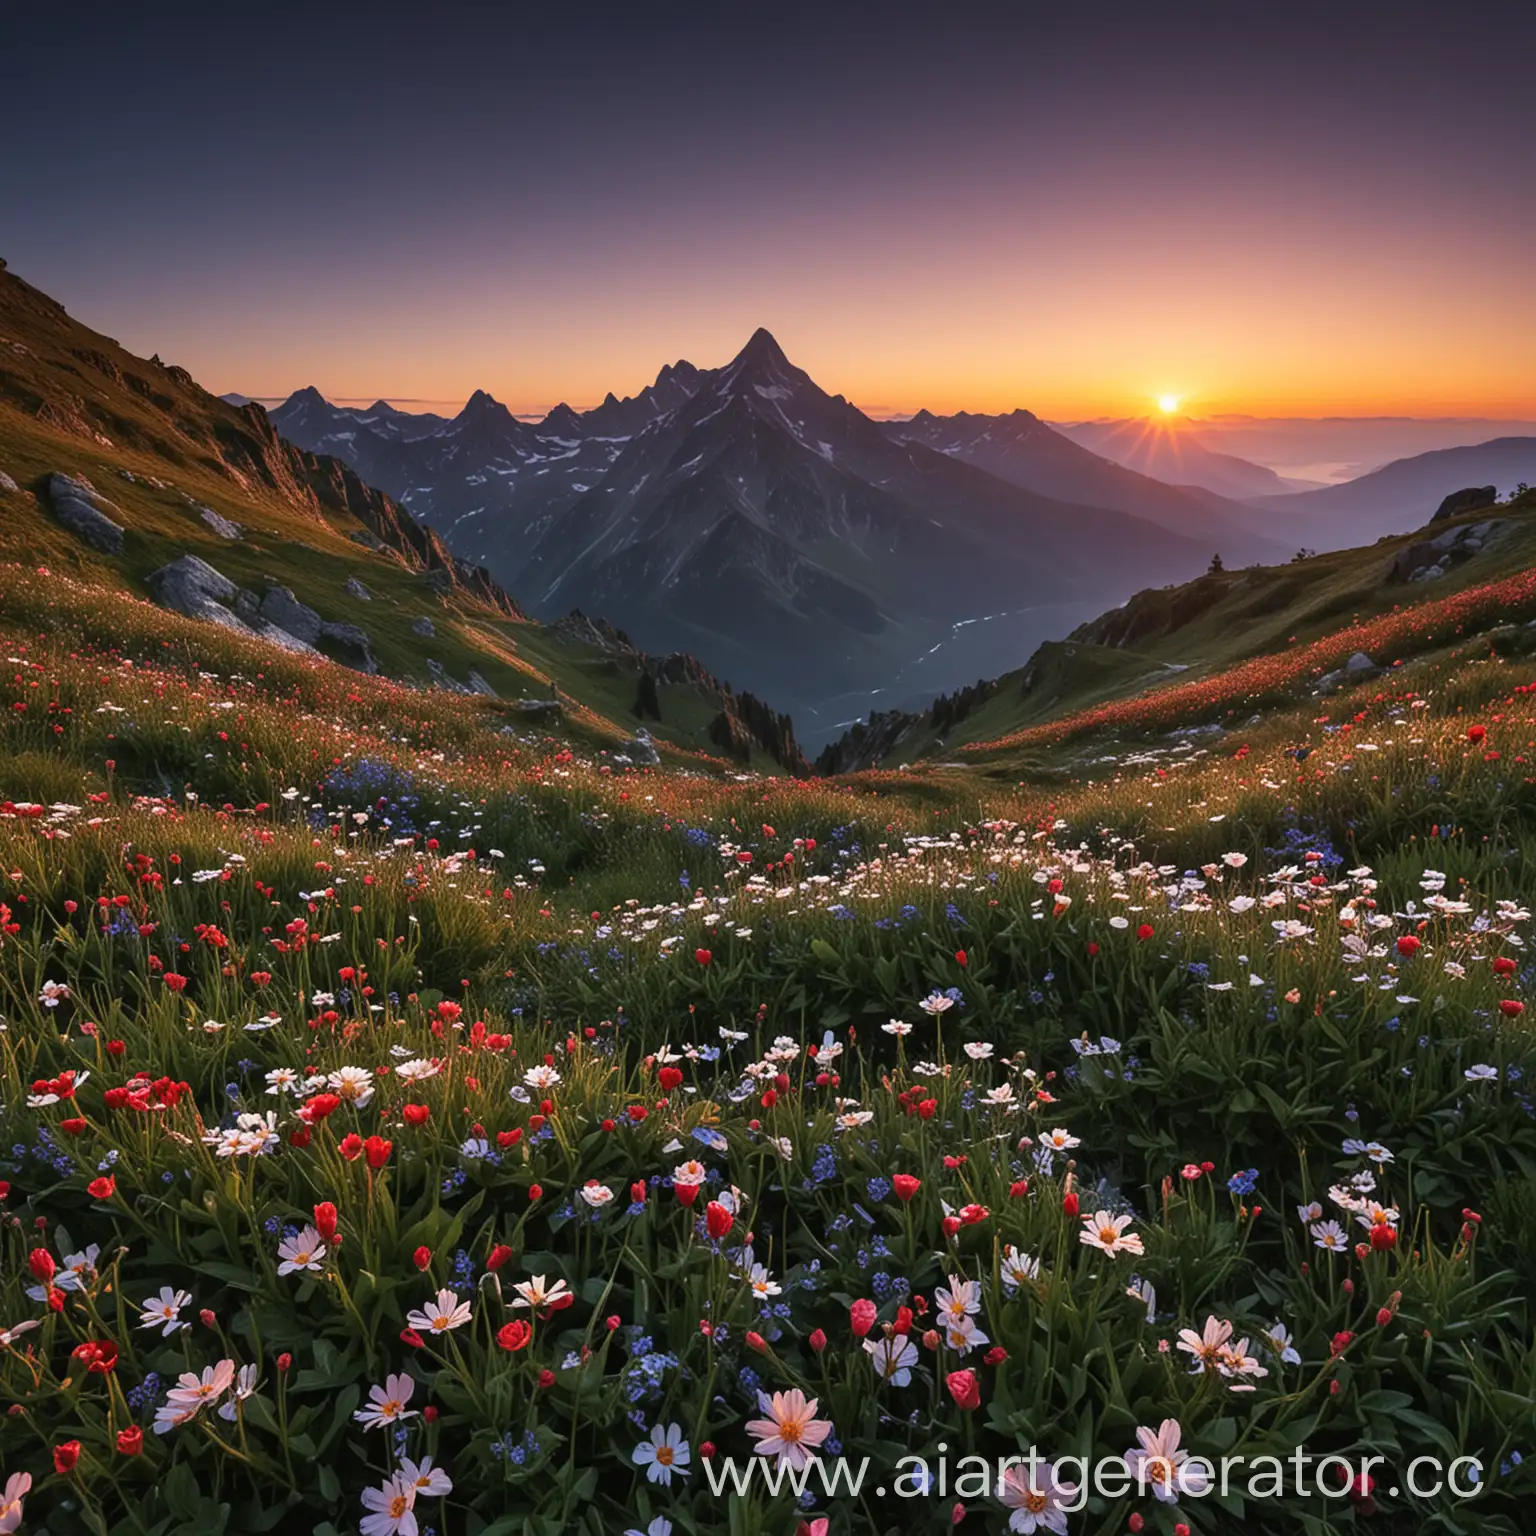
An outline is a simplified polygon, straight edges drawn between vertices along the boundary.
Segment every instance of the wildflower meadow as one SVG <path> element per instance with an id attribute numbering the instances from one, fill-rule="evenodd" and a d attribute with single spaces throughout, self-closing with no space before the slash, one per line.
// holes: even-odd
<path id="1" fill-rule="evenodd" d="M 493 701 L 412 690 L 118 601 L 109 636 L 89 588 L 13 569 L 0 608 L 0 1532 L 414 1536 L 829 1536 L 873 1532 L 1518 1532 L 1536 1505 L 1536 1116 L 1530 1024 L 1536 729 L 1529 675 L 1470 642 L 1321 702 L 1294 690 L 1242 729 L 1093 737 L 1047 781 L 892 773 L 816 782 L 751 777 L 702 762 L 639 770 L 596 742 L 510 728 Z"/>

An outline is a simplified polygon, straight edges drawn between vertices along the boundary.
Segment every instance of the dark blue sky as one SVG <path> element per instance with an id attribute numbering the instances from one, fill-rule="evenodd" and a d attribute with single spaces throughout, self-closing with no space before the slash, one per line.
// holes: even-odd
<path id="1" fill-rule="evenodd" d="M 483 385 L 521 410 L 635 388 L 670 357 L 718 364 L 761 322 L 823 380 L 873 408 L 1032 405 L 1059 415 L 1115 411 L 1172 391 L 1215 410 L 1536 410 L 1528 347 L 1536 328 L 1536 135 L 1526 103 L 1536 42 L 1531 6 L 1227 4 L 528 7 L 522 6 L 32 6 L 0 18 L 0 256 L 92 325 L 189 366 L 210 387 L 276 395 L 311 381 L 335 395 L 457 400 Z"/>

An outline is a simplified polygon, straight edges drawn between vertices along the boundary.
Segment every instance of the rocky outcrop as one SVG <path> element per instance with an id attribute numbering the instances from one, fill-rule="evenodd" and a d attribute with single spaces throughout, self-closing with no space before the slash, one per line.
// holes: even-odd
<path id="1" fill-rule="evenodd" d="M 226 518 L 210 507 L 202 506 L 198 508 L 201 519 L 217 536 L 231 542 L 239 541 L 243 536 L 243 528 L 238 524 Z"/>
<path id="2" fill-rule="evenodd" d="M 1492 485 L 1481 487 L 1468 487 L 1446 496 L 1430 520 L 1435 523 L 1495 504 L 1498 496 L 1497 487 Z"/>
<path id="3" fill-rule="evenodd" d="M 1505 528 L 1506 520 L 1491 520 L 1448 528 L 1431 539 L 1421 540 L 1397 552 L 1388 576 L 1390 583 L 1415 582 L 1438 579 L 1483 550 Z"/>
<path id="4" fill-rule="evenodd" d="M 269 587 L 260 605 L 261 617 L 312 647 L 320 639 L 325 623 L 315 610 L 298 601 L 291 589 L 283 586 Z"/>
<path id="5" fill-rule="evenodd" d="M 233 607 L 238 591 L 236 584 L 198 556 L 186 555 L 151 573 L 145 582 L 158 604 L 187 617 L 217 623 L 229 628 L 242 629 L 247 627 L 236 614 Z"/>
<path id="6" fill-rule="evenodd" d="M 557 725 L 563 720 L 564 711 L 562 702 L 557 698 L 535 699 L 521 698 L 510 702 L 508 707 L 519 717 L 530 724 Z M 509 726 L 503 730 L 515 730 Z"/>
<path id="7" fill-rule="evenodd" d="M 916 713 L 893 710 L 872 712 L 867 721 L 854 723 L 843 736 L 825 747 L 816 761 L 816 772 L 825 775 L 848 773 L 876 767 L 905 740 L 921 727 L 924 717 Z"/>
<path id="8" fill-rule="evenodd" d="M 421 616 L 414 620 L 411 627 L 414 634 L 426 638 L 432 638 L 436 635 L 435 625 L 431 619 L 425 616 Z"/>
<path id="9" fill-rule="evenodd" d="M 99 494 L 89 481 L 54 472 L 48 481 L 48 493 L 56 519 L 88 545 L 102 553 L 113 555 L 122 553 L 124 539 L 124 527 L 108 515 L 108 511 L 117 512 L 115 505 Z"/>
<path id="10" fill-rule="evenodd" d="M 378 674 L 379 668 L 371 650 L 371 637 L 360 627 L 349 623 L 325 622 L 321 627 L 319 638 L 323 649 L 334 655 L 346 665 L 370 675 Z"/>
<path id="11" fill-rule="evenodd" d="M 1316 695 L 1329 696 L 1343 688 L 1371 676 L 1379 669 L 1375 661 L 1364 652 L 1356 652 L 1348 658 L 1344 665 L 1321 676 L 1313 690 Z"/>
<path id="12" fill-rule="evenodd" d="M 360 601 L 372 601 L 371 591 L 362 581 L 355 577 L 349 577 L 346 582 L 346 590 L 349 595 Z"/>
<path id="13" fill-rule="evenodd" d="M 7 473 L 0 471 L 0 494 L 10 495 L 19 493 L 20 488 L 17 482 Z"/>
<path id="14" fill-rule="evenodd" d="M 657 766 L 661 761 L 660 754 L 646 729 L 640 728 L 633 738 L 623 743 L 613 758 L 613 762 L 636 766 Z"/>
<path id="15" fill-rule="evenodd" d="M 270 586 L 262 598 L 236 584 L 210 564 L 195 555 L 185 555 L 150 574 L 145 581 L 158 604 L 186 616 L 253 635 L 294 653 L 316 654 L 322 651 L 349 666 L 371 675 L 379 672 L 368 633 L 357 625 L 323 620 L 317 612 L 298 600 L 288 587 Z"/>

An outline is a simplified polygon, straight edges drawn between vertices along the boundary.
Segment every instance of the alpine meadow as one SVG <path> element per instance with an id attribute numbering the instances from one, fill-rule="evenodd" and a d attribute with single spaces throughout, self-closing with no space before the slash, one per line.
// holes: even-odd
<path id="1" fill-rule="evenodd" d="M 194 13 L 81 24 L 82 139 L 17 129 L 0 297 L 0 1531 L 69 1536 L 1112 1536 L 1519 1536 L 1536 1507 L 1536 398 L 1530 391 L 1529 212 L 1487 218 L 1453 293 L 1424 220 L 1324 228 L 1364 143 L 1381 220 L 1397 219 L 1407 159 L 1435 216 L 1464 233 L 1484 168 L 1528 192 L 1536 161 L 1483 66 L 1533 41 L 1529 16 L 1393 17 L 1380 71 L 1376 6 L 1261 20 L 1186 4 L 1157 31 L 1124 6 L 1098 37 L 1078 19 L 965 5 L 924 34 L 856 5 L 768 18 L 613 13 L 600 37 L 563 20 L 456 5 L 456 19 L 274 12 L 262 38 Z M 127 57 L 189 65 L 192 28 L 220 55 L 190 94 L 210 143 L 187 143 L 166 100 L 122 101 L 131 146 L 93 93 Z M 1135 176 L 1154 107 L 1168 137 L 1163 204 Z M 66 46 L 61 17 L 0 21 L 28 53 Z M 30 113 L 68 77 L 46 62 L 17 100 Z M 1136 285 L 1140 255 L 1162 262 L 1167 314 Z M 1292 292 L 1241 242 L 1264 230 Z M 73 241 L 74 199 L 114 236 Z M 1061 166 L 1024 151 L 1064 122 Z"/>

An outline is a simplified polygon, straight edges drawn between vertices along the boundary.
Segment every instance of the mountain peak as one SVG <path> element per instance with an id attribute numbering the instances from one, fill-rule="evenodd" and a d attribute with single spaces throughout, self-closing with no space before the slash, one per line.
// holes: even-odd
<path id="1" fill-rule="evenodd" d="M 732 365 L 775 368 L 791 366 L 787 357 L 774 336 L 765 327 L 758 327 L 734 360 Z"/>
<path id="2" fill-rule="evenodd" d="M 309 385 L 294 391 L 284 403 L 284 407 L 290 407 L 304 405 L 319 405 L 326 406 L 330 404 L 316 386 Z"/>
<path id="3" fill-rule="evenodd" d="M 540 431 L 569 432 L 581 433 L 582 425 L 580 417 L 567 402 L 562 401 L 550 410 L 544 419 L 538 424 Z"/>

